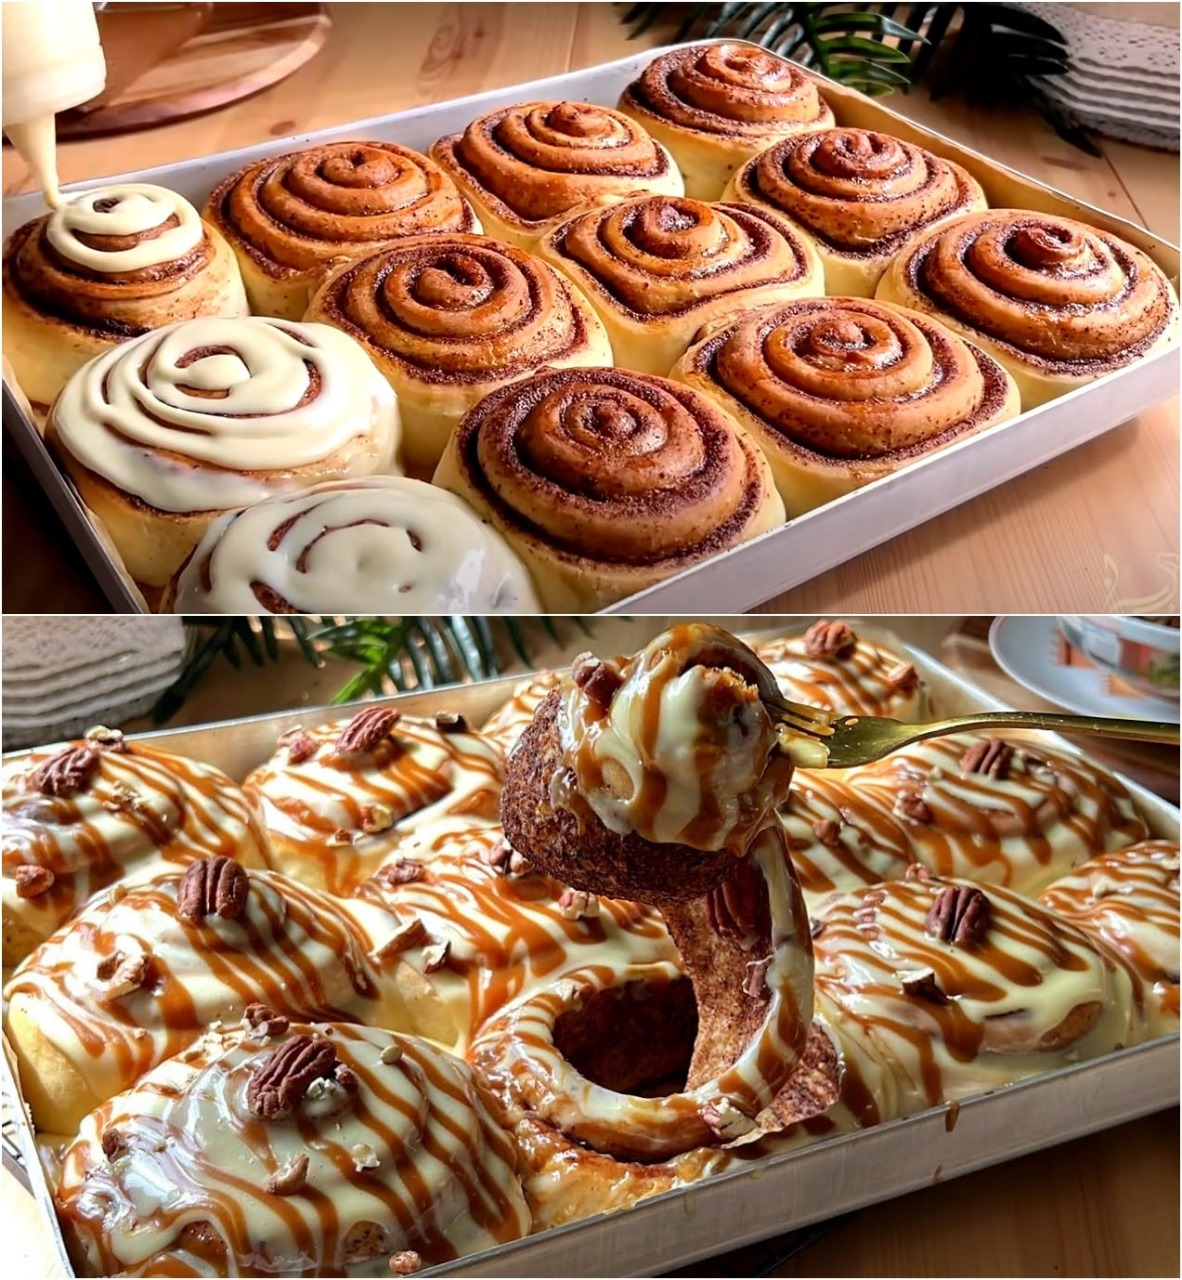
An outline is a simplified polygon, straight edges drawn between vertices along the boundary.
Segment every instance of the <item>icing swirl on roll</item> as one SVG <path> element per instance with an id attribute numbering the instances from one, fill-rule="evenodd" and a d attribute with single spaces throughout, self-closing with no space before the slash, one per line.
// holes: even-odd
<path id="1" fill-rule="evenodd" d="M 169 264 L 174 271 L 185 268 L 187 256 L 202 245 L 206 233 L 196 209 L 186 199 L 164 188 L 148 184 L 116 184 L 74 196 L 56 207 L 47 218 L 44 235 L 54 250 L 69 263 L 100 273 L 129 273 Z"/>
<path id="2" fill-rule="evenodd" d="M 279 495 L 252 507 L 223 516 L 211 526 L 178 579 L 172 607 L 182 613 L 344 614 L 361 599 L 380 613 L 463 613 L 536 611 L 538 607 L 526 571 L 502 539 L 454 495 L 432 485 L 402 477 L 375 477 L 316 486 L 296 494 Z"/>
<path id="3" fill-rule="evenodd" d="M 95 1274 L 229 1274 L 390 1275 L 391 1261 L 412 1250 L 428 1266 L 526 1235 L 530 1220 L 515 1172 L 513 1148 L 467 1065 L 420 1040 L 355 1025 L 294 1026 L 259 1043 L 252 1028 L 209 1036 L 150 1072 L 136 1087 L 92 1112 L 64 1156 L 55 1199 L 68 1238 Z"/>
<path id="4" fill-rule="evenodd" d="M 316 464 L 346 476 L 390 468 L 397 444 L 397 414 L 393 395 L 355 342 L 331 327 L 252 317 L 241 319 L 198 319 L 167 327 L 121 345 L 92 361 L 69 383 L 55 407 L 50 434 L 78 463 L 156 510 L 183 513 L 247 506 L 278 490 L 298 487 L 298 469 Z"/>

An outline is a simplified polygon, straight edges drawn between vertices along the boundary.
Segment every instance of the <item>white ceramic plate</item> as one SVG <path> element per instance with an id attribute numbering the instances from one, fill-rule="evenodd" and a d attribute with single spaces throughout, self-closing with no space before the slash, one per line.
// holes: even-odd
<path id="1" fill-rule="evenodd" d="M 993 656 L 1005 672 L 1024 687 L 1058 705 L 1077 713 L 1173 722 L 1180 721 L 1180 705 L 1178 701 L 1136 696 L 1114 696 L 1108 692 L 1108 675 L 1098 669 L 1060 666 L 1053 660 L 1059 633 L 1054 616 L 1003 616 L 996 619 L 990 629 L 989 642 Z"/>

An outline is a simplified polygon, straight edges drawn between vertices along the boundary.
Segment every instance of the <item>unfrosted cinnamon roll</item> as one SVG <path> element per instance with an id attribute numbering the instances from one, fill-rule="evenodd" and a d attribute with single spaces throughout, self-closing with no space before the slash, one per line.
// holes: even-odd
<path id="1" fill-rule="evenodd" d="M 183 613 L 246 614 L 262 612 L 324 615 L 347 614 L 363 607 L 382 613 L 462 614 L 539 612 L 539 606 L 525 568 L 501 536 L 452 493 L 420 481 L 392 476 L 321 484 L 295 494 L 278 496 L 215 520 L 170 586 L 161 609 Z"/>
<path id="2" fill-rule="evenodd" d="M 1142 999 L 1150 1036 L 1166 1035 L 1179 1029 L 1179 846 L 1175 841 L 1151 840 L 1097 855 L 1043 890 L 1038 901 L 1121 956 L 1131 972 Z"/>
<path id="3" fill-rule="evenodd" d="M 231 859 L 216 856 L 191 862 L 187 869 L 128 886 L 120 884 L 93 899 L 24 961 L 5 988 L 5 1030 L 19 1058 L 23 1093 L 41 1130 L 74 1133 L 87 1112 L 193 1042 L 214 1022 L 236 1023 L 258 1002 L 267 1005 L 277 1024 L 290 1018 L 359 1021 L 390 1028 L 408 1024 L 395 988 L 377 981 L 377 968 L 365 957 L 368 941 L 336 900 L 273 871 L 249 871 Z"/>
<path id="4" fill-rule="evenodd" d="M 51 212 L 16 229 L 5 246 L 3 274 L 3 348 L 28 399 L 44 413 L 70 377 L 89 360 L 118 343 L 154 328 L 199 316 L 243 316 L 248 309 L 238 266 L 225 240 L 182 196 L 155 185 L 128 183 L 101 187 L 68 197 Z"/>
<path id="5" fill-rule="evenodd" d="M 1012 374 L 1021 390 L 1023 409 L 1030 409 L 1176 341 L 1179 322 L 1178 301 L 1169 280 L 1145 253 L 1112 234 L 1065 217 L 1022 210 L 1000 209 L 969 215 L 932 231 L 896 259 L 882 278 L 875 296 L 932 314 L 995 357 Z"/>
<path id="6" fill-rule="evenodd" d="M 709 200 L 719 199 L 736 167 L 786 137 L 831 126 L 835 116 L 820 94 L 814 81 L 797 65 L 765 49 L 735 42 L 679 48 L 655 58 L 623 92 L 618 107 L 669 149 L 683 175 L 687 196 Z"/>
<path id="7" fill-rule="evenodd" d="M 219 514 L 318 483 L 397 470 L 398 416 L 394 394 L 353 339 L 327 326 L 251 318 L 193 320 L 145 334 L 94 359 L 71 379 L 52 409 L 46 433 L 83 500 L 105 526 L 133 579 L 153 587 L 165 586 Z"/>
<path id="8" fill-rule="evenodd" d="M 585 294 L 606 326 L 618 366 L 665 376 L 701 328 L 755 308 L 825 291 L 820 265 L 811 242 L 779 216 L 763 210 L 732 204 L 712 204 L 687 198 L 643 195 L 575 216 L 548 233 L 540 242 L 539 254 L 567 274 Z"/>
<path id="9" fill-rule="evenodd" d="M 917 670 L 905 657 L 855 631 L 851 624 L 842 620 L 820 619 L 802 633 L 754 645 L 755 652 L 773 673 L 785 698 L 845 715 L 883 716 L 912 723 L 921 721 L 929 711 L 926 687 Z"/>
<path id="10" fill-rule="evenodd" d="M 742 425 L 766 454 L 789 515 L 801 514 L 883 477 L 946 446 L 1019 413 L 1018 388 L 999 363 L 923 314 L 861 298 L 808 298 L 758 312 L 724 327 L 690 349 L 673 369 L 671 376 L 705 395 Z"/>
<path id="11" fill-rule="evenodd" d="M 661 378 L 609 369 L 545 372 L 494 392 L 467 415 L 453 434 L 434 480 L 462 496 L 500 531 L 529 568 L 544 609 L 549 612 L 590 612 L 778 525 L 784 513 L 762 453 L 725 416 L 694 392 Z"/>
<path id="12" fill-rule="evenodd" d="M 359 341 L 398 396 L 403 430 L 403 456 L 408 466 L 429 473 L 433 471 L 456 424 L 486 393 L 546 366 L 558 368 L 612 364 L 612 348 L 602 326 L 586 299 L 560 274 L 526 252 L 483 236 L 453 234 L 412 238 L 338 270 L 314 296 L 304 319 L 332 324 Z"/>
<path id="13" fill-rule="evenodd" d="M 63 1156 L 53 1198 L 79 1275 L 386 1276 L 408 1273 L 527 1235 L 531 1222 L 515 1170 L 515 1153 L 488 1097 L 465 1064 L 421 1039 L 344 1023 L 261 1023 L 210 1034 L 90 1114 Z"/>
<path id="14" fill-rule="evenodd" d="M 1146 839 L 1147 830 L 1123 784 L 1106 770 L 1074 754 L 1045 746 L 1041 741 L 959 734 L 908 745 L 878 762 L 848 771 L 846 779 L 861 798 L 891 812 L 907 830 L 915 860 L 940 876 L 959 876 L 985 884 L 1001 884 L 1030 895 L 1096 854 Z"/>
<path id="15" fill-rule="evenodd" d="M 1137 1043 L 1144 1035 L 1127 972 L 1092 944 L 1087 935 L 1032 901 L 1003 888 L 934 878 L 897 880 L 833 896 L 812 911 L 817 1012 L 835 1039 L 843 1060 L 841 1107 L 856 1125 L 872 1125 Z"/>
<path id="16" fill-rule="evenodd" d="M 447 817 L 465 817 L 471 826 L 495 822 L 503 769 L 501 752 L 468 727 L 462 716 L 441 713 L 432 720 L 413 718 L 387 706 L 364 706 L 349 719 L 305 729 L 299 726 L 283 734 L 274 757 L 245 778 L 244 789 L 259 803 L 271 840 L 271 865 L 295 878 L 337 894 L 351 893 L 413 832 Z"/>
<path id="17" fill-rule="evenodd" d="M 205 856 L 228 856 L 248 866 L 262 866 L 267 854 L 266 836 L 243 790 L 215 768 L 124 740 L 120 732 L 99 727 L 78 741 L 39 749 L 8 760 L 3 773 L 3 964 L 12 966 L 66 921 L 92 894 L 126 877 L 145 878 Z"/>
<path id="18" fill-rule="evenodd" d="M 434 144 L 429 152 L 473 205 L 487 234 L 528 250 L 551 226 L 585 204 L 611 204 L 644 190 L 679 196 L 684 191 L 681 175 L 668 152 L 631 119 L 617 111 L 585 102 L 529 102 L 497 109 L 479 117 L 462 132 L 446 136 Z"/>
<path id="19" fill-rule="evenodd" d="M 430 158 L 393 142 L 342 141 L 325 143 L 248 165 L 224 180 L 210 195 L 204 214 L 223 234 L 238 258 L 253 312 L 298 321 L 326 271 L 340 262 L 355 260 L 396 239 L 429 233 L 478 232 L 481 225 L 454 185 Z"/>
<path id="20" fill-rule="evenodd" d="M 873 297 L 876 285 L 889 264 L 931 226 L 988 207 L 980 184 L 963 167 L 915 145 L 881 132 L 850 128 L 836 128 L 784 140 L 745 164 L 734 176 L 723 199 L 753 203 L 780 212 L 812 236 L 823 265 L 828 294 Z"/>

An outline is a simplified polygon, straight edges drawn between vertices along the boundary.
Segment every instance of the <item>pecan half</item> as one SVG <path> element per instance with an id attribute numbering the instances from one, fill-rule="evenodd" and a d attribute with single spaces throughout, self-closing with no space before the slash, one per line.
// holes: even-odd
<path id="1" fill-rule="evenodd" d="M 410 858 L 399 858 L 396 862 L 381 869 L 377 874 L 377 878 L 391 886 L 406 884 L 419 881 L 423 878 L 424 870 L 424 865 L 421 860 Z"/>
<path id="2" fill-rule="evenodd" d="M 437 713 L 434 719 L 436 729 L 442 733 L 469 733 L 469 727 L 463 715 L 458 713 L 445 713 Z"/>
<path id="3" fill-rule="evenodd" d="M 14 873 L 17 896 L 22 899 L 31 899 L 42 895 L 52 888 L 56 879 L 54 872 L 49 868 L 38 864 L 18 866 Z"/>
<path id="4" fill-rule="evenodd" d="M 933 902 L 926 916 L 925 927 L 928 934 L 946 942 L 970 949 L 980 946 L 984 941 L 991 923 L 991 901 L 978 886 L 949 886 L 942 889 Z"/>
<path id="5" fill-rule="evenodd" d="M 934 973 L 931 969 L 901 975 L 901 987 L 906 994 L 933 1004 L 943 1006 L 949 1003 L 948 997 L 939 986 Z"/>
<path id="6" fill-rule="evenodd" d="M 932 822 L 934 815 L 928 804 L 916 792 L 903 792 L 897 798 L 894 805 L 894 811 L 898 814 L 919 823 L 927 824 Z"/>
<path id="7" fill-rule="evenodd" d="M 589 652 L 577 658 L 572 668 L 572 678 L 574 682 L 594 704 L 605 710 L 609 707 L 614 696 L 623 683 L 623 678 L 614 667 L 593 657 Z"/>
<path id="8" fill-rule="evenodd" d="M 707 919 L 712 930 L 721 937 L 741 940 L 766 936 L 770 926 L 770 910 L 765 879 L 748 856 L 740 861 L 721 884 L 712 889 L 707 897 Z"/>
<path id="9" fill-rule="evenodd" d="M 288 1161 L 266 1180 L 265 1187 L 267 1192 L 274 1195 L 289 1195 L 297 1193 L 305 1187 L 309 1165 L 309 1155 L 301 1153 Z"/>
<path id="10" fill-rule="evenodd" d="M 69 745 L 42 763 L 30 776 L 30 783 L 41 794 L 53 797 L 66 797 L 84 790 L 100 764 L 100 757 L 97 749 L 88 745 Z"/>
<path id="11" fill-rule="evenodd" d="M 804 634 L 804 648 L 807 655 L 819 658 L 831 657 L 841 659 L 850 657 L 856 648 L 857 636 L 847 622 L 822 620 L 813 624 Z"/>
<path id="12" fill-rule="evenodd" d="M 246 869 L 234 859 L 224 856 L 199 859 L 188 866 L 178 887 L 177 910 L 179 915 L 195 924 L 200 924 L 205 917 L 215 914 L 224 919 L 238 919 L 245 912 L 250 883 Z"/>
<path id="13" fill-rule="evenodd" d="M 600 913 L 600 902 L 598 897 L 585 891 L 566 888 L 557 900 L 560 913 L 564 919 L 570 920 L 589 919 L 598 917 Z"/>
<path id="14" fill-rule="evenodd" d="M 360 711 L 350 720 L 338 736 L 335 746 L 336 751 L 344 754 L 370 752 L 389 736 L 401 718 L 401 713 L 394 708 L 370 707 Z"/>
<path id="15" fill-rule="evenodd" d="M 327 1040 L 301 1034 L 294 1036 L 273 1050 L 252 1077 L 247 1090 L 247 1106 L 253 1114 L 265 1119 L 276 1119 L 287 1115 L 301 1102 L 314 1080 L 331 1077 L 337 1062 L 335 1047 Z"/>
<path id="16" fill-rule="evenodd" d="M 1014 748 L 1007 743 L 997 738 L 982 738 L 967 749 L 960 761 L 960 769 L 962 776 L 972 773 L 982 774 L 1004 781 L 1009 775 L 1014 755 Z"/>

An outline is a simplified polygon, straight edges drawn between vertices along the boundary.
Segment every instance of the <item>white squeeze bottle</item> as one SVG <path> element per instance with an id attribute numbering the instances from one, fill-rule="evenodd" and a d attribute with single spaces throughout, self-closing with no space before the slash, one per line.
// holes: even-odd
<path id="1" fill-rule="evenodd" d="M 0 6 L 2 17 L 2 66 L 3 128 L 41 186 L 48 204 L 54 206 L 60 202 L 55 153 L 55 114 L 86 102 L 102 91 L 106 80 L 106 66 L 93 5 L 87 0 L 6 0 Z"/>

